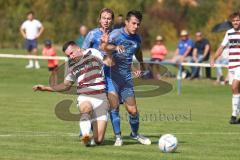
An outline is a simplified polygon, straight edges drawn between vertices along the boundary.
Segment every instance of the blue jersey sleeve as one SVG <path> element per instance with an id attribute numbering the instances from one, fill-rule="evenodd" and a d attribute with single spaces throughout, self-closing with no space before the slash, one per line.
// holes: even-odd
<path id="1" fill-rule="evenodd" d="M 91 30 L 87 35 L 85 39 L 84 40 L 83 45 L 82 43 L 82 48 L 85 49 L 91 48 L 93 44 L 93 37 L 94 39 L 93 33 Z"/>
<path id="2" fill-rule="evenodd" d="M 116 40 L 118 36 L 118 31 L 117 33 L 115 29 L 114 31 L 112 31 L 109 35 L 109 44 L 117 45 L 117 40 Z"/>

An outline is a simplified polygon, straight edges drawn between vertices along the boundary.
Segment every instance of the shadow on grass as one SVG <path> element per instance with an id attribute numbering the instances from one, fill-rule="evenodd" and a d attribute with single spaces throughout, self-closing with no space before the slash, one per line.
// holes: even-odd
<path id="1" fill-rule="evenodd" d="M 128 136 L 124 136 L 122 137 L 123 139 L 123 146 L 128 145 L 134 145 L 138 144 L 141 145 L 140 142 L 139 142 L 136 140 L 132 139 Z M 115 142 L 115 139 L 111 138 L 107 138 L 109 139 L 104 139 L 103 143 L 100 145 L 88 146 L 90 147 L 94 147 L 109 146 L 113 146 Z M 155 135 L 143 135 L 151 139 L 152 143 L 151 145 L 158 145 L 158 140 L 162 135 L 157 136 Z M 185 141 L 178 141 L 178 144 L 184 144 L 188 142 Z M 180 153 L 182 152 L 176 151 L 173 153 Z M 77 139 L 75 140 L 80 142 L 78 143 L 82 143 L 78 140 L 80 139 Z M 156 140 L 153 140 L 154 139 Z"/>

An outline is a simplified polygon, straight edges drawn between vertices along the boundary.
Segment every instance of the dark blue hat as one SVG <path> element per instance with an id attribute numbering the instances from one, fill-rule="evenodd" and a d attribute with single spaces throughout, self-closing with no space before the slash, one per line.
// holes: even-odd
<path id="1" fill-rule="evenodd" d="M 52 44 L 51 40 L 48 39 L 44 41 L 44 44 L 47 45 L 52 45 Z"/>

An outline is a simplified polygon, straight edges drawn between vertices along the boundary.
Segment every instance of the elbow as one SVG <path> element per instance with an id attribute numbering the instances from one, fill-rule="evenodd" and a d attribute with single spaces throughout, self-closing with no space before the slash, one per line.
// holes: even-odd
<path id="1" fill-rule="evenodd" d="M 71 85 L 66 85 L 64 91 L 69 91 L 71 89 Z"/>

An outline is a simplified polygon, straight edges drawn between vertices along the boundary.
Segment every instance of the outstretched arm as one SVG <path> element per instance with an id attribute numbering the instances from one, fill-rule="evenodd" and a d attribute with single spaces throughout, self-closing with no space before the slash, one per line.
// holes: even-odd
<path id="1" fill-rule="evenodd" d="M 56 92 L 60 92 L 70 90 L 70 89 L 73 84 L 73 82 L 71 81 L 64 80 L 64 82 L 51 87 L 52 86 L 45 86 L 40 84 L 38 85 L 33 86 L 33 90 L 36 91 L 41 91 Z"/>

